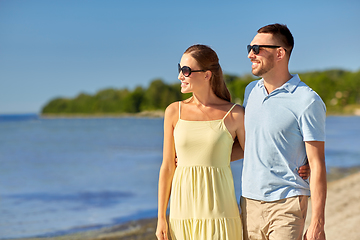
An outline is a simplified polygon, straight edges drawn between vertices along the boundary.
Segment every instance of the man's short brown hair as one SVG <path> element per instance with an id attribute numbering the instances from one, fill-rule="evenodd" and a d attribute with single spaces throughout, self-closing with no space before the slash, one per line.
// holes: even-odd
<path id="1" fill-rule="evenodd" d="M 261 28 L 256 32 L 261 33 L 267 33 L 272 34 L 275 38 L 279 40 L 282 45 L 282 47 L 284 47 L 289 54 L 290 57 L 292 50 L 294 46 L 294 39 L 290 31 L 286 25 L 285 24 L 281 24 L 275 23 L 277 24 L 273 24 L 267 25 Z"/>

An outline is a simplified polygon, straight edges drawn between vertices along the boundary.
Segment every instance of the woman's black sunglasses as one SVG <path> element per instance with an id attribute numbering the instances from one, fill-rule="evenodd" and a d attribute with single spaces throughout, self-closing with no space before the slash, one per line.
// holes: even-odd
<path id="1" fill-rule="evenodd" d="M 261 47 L 266 48 L 279 48 L 282 46 L 268 45 L 247 45 L 247 49 L 248 55 L 252 49 L 255 55 L 259 54 L 259 52 Z M 284 50 L 286 51 L 285 47 Z"/>
<path id="2" fill-rule="evenodd" d="M 185 77 L 189 77 L 190 76 L 192 72 L 206 72 L 206 70 L 191 70 L 191 68 L 187 66 L 185 66 L 181 67 L 179 63 L 178 66 L 178 70 L 179 74 L 181 71 L 182 73 Z"/>

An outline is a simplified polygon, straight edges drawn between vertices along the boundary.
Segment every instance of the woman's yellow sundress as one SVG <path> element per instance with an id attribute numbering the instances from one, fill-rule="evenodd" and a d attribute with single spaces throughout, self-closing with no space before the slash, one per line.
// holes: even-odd
<path id="1" fill-rule="evenodd" d="M 192 121 L 182 120 L 180 116 L 180 102 L 179 104 L 179 119 L 174 130 L 174 135 L 175 145 L 178 161 L 172 183 L 170 205 L 170 232 L 173 240 L 208 240 L 212 239 L 221 240 L 242 240 L 242 225 L 238 206 L 235 195 L 232 172 L 230 166 L 230 161 L 233 142 L 233 138 L 224 124 L 224 120 L 234 107 L 235 103 L 222 119 L 207 121 Z"/>

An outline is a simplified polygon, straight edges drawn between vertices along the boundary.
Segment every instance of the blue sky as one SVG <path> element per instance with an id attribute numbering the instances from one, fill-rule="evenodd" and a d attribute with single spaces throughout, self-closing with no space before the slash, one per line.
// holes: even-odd
<path id="1" fill-rule="evenodd" d="M 169 83 L 177 81 L 177 64 L 186 48 L 193 44 L 200 43 L 209 45 L 218 53 L 222 67 L 225 73 L 240 75 L 250 74 L 251 62 L 247 59 L 246 46 L 255 35 L 258 28 L 271 23 L 286 23 L 295 37 L 295 47 L 289 64 L 292 73 L 337 68 L 353 71 L 360 71 L 360 13 L 360 0 L 350 0 L 254 1 L 211 1 L 131 0 L 0 0 L 0 113 L 38 113 L 47 102 L 56 97 L 74 97 L 81 92 L 93 94 L 103 88 L 133 88 L 138 85 L 147 87 L 152 80 L 160 78 Z"/>

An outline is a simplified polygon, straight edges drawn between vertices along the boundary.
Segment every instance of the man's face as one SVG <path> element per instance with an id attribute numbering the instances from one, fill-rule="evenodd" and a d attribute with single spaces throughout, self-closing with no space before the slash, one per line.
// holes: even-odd
<path id="1" fill-rule="evenodd" d="M 248 54 L 248 58 L 251 60 L 252 64 L 252 73 L 256 76 L 263 77 L 273 69 L 275 64 L 276 50 L 277 52 L 276 48 L 266 48 L 260 47 L 259 53 L 257 54 L 256 55 L 252 49 Z M 258 33 L 254 38 L 250 44 L 251 46 L 256 45 L 277 45 L 272 36 L 272 34 L 262 33 Z"/>

